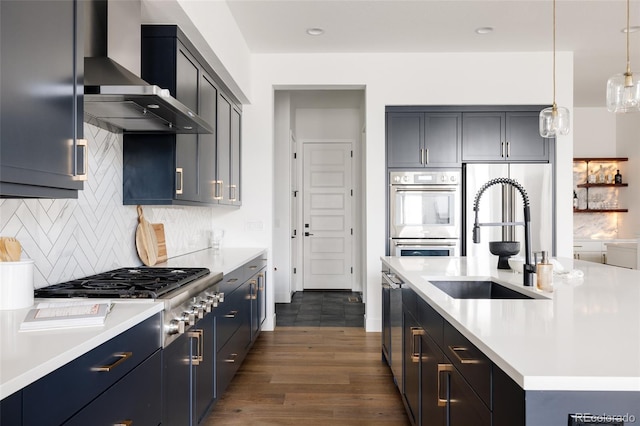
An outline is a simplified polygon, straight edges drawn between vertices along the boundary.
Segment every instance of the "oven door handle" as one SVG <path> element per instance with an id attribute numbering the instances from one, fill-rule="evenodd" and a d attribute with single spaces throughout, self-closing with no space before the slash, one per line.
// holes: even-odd
<path id="1" fill-rule="evenodd" d="M 394 242 L 394 246 L 397 247 L 403 248 L 404 247 L 409 247 L 413 248 L 418 247 L 455 247 L 456 243 L 443 242 L 433 243 L 422 242 L 418 243 L 412 243 Z"/>
<path id="2" fill-rule="evenodd" d="M 435 185 L 433 186 L 409 186 L 411 187 L 403 186 L 392 186 L 392 187 L 396 193 L 412 192 L 449 192 L 454 193 L 459 191 L 459 186 L 453 186 Z"/>

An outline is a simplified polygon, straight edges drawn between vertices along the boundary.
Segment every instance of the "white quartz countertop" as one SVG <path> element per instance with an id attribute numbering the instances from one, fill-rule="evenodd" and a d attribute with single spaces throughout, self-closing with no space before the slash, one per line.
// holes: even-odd
<path id="1" fill-rule="evenodd" d="M 120 334 L 162 310 L 164 305 L 160 302 L 139 301 L 117 301 L 106 318 L 104 325 L 100 326 L 49 330 L 43 331 L 17 331 L 30 308 L 0 311 L 0 399 L 3 399 L 114 337 Z"/>
<path id="2" fill-rule="evenodd" d="M 164 263 L 158 264 L 154 266 L 161 267 L 169 266 L 172 267 L 208 267 L 212 273 L 222 272 L 224 274 L 228 274 L 249 261 L 259 256 L 265 252 L 265 248 L 225 248 L 217 252 L 211 249 L 207 249 L 184 255 L 171 258 Z"/>
<path id="3" fill-rule="evenodd" d="M 554 293 L 543 293 L 522 285 L 522 275 L 509 270 L 497 270 L 495 261 L 471 258 L 403 257 L 382 257 L 381 259 L 427 302 L 525 390 L 571 390 L 640 391 L 640 271 L 627 269 L 570 259 L 557 259 L 566 271 L 577 269 L 584 273 L 584 278 L 570 280 L 554 275 Z M 453 299 L 428 281 L 454 278 L 465 279 L 493 277 L 496 282 L 543 299 L 521 300 Z"/>
<path id="4" fill-rule="evenodd" d="M 129 301 L 116 301 L 103 326 L 93 327 L 22 332 L 18 331 L 21 323 L 30 308 L 0 311 L 0 400 L 10 395 L 139 323 L 164 309 L 163 301 L 153 301 L 138 299 Z M 220 272 L 227 274 L 264 253 L 265 248 L 225 248 L 218 252 L 208 249 L 168 259 L 165 263 L 155 265 L 159 267 L 208 267 L 212 273 Z"/>

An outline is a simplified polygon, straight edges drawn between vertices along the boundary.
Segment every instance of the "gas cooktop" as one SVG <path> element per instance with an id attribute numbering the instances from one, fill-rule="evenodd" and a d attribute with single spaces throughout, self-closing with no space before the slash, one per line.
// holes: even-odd
<path id="1" fill-rule="evenodd" d="M 193 281 L 210 273 L 208 268 L 157 268 L 135 267 L 133 268 L 122 268 L 42 288 L 34 291 L 35 297 L 46 298 L 84 297 L 89 298 L 142 298 L 153 299 L 160 298 L 170 292 L 186 285 Z"/>

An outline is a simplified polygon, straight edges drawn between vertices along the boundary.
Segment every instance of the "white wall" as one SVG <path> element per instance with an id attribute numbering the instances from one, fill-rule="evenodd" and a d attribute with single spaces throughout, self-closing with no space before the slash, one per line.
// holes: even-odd
<path id="1" fill-rule="evenodd" d="M 617 138 L 617 156 L 630 158 L 627 163 L 620 163 L 623 176 L 623 181 L 629 184 L 628 188 L 620 189 L 620 194 L 621 206 L 625 206 L 629 209 L 629 213 L 618 213 L 619 221 L 618 222 L 620 238 L 640 238 L 640 113 L 632 113 L 628 114 L 616 114 L 617 122 L 616 130 Z"/>
<path id="2" fill-rule="evenodd" d="M 366 328 L 370 331 L 380 330 L 381 322 L 379 282 L 380 256 L 384 254 L 385 182 L 385 105 L 541 104 L 550 103 L 552 94 L 551 77 L 547 71 L 551 68 L 551 55 L 546 53 L 449 53 L 443 54 L 268 54 L 253 56 L 252 105 L 245 105 L 243 119 L 243 173 L 244 207 L 224 215 L 216 215 L 216 220 L 232 231 L 234 238 L 240 243 L 262 241 L 271 248 L 271 234 L 273 193 L 287 188 L 276 188 L 267 176 L 273 176 L 274 124 L 274 87 L 307 86 L 364 86 L 366 90 L 366 119 L 367 139 L 365 167 L 366 185 L 366 251 L 365 255 L 366 299 Z M 560 256 L 572 256 L 572 216 L 571 209 L 573 138 L 572 134 L 559 138 L 557 145 L 558 225 L 558 252 Z M 559 52 L 558 57 L 558 104 L 573 109 L 572 53 Z M 259 235 L 245 226 L 258 218 L 269 232 Z"/>
<path id="3" fill-rule="evenodd" d="M 616 157 L 616 114 L 611 113 L 605 108 L 597 108 L 574 108 L 573 133 L 573 141 L 574 157 Z"/>

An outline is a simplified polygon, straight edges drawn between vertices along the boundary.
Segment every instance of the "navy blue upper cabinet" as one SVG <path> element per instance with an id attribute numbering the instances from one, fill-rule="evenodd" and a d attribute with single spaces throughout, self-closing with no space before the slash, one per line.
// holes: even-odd
<path id="1" fill-rule="evenodd" d="M 230 111 L 240 111 L 238 106 L 223 92 L 224 86 L 203 58 L 178 27 L 174 25 L 142 25 L 142 78 L 150 83 L 168 89 L 171 94 L 209 123 L 214 130 L 213 134 L 148 135 L 124 134 L 123 162 L 124 204 L 154 204 L 158 205 L 177 204 L 198 205 L 231 204 L 229 194 L 239 194 L 239 188 L 228 188 L 236 183 L 229 178 L 236 169 L 230 167 L 234 151 L 232 143 L 236 134 L 239 148 L 239 128 L 236 132 L 232 127 L 235 122 L 239 124 L 240 116 L 235 117 Z M 221 103 L 221 99 L 229 99 L 228 104 Z"/>
<path id="2" fill-rule="evenodd" d="M 416 112 L 391 110 L 387 108 L 387 163 L 389 168 L 443 167 L 456 167 L 460 165 L 461 121 L 461 114 L 456 112 Z"/>
<path id="3" fill-rule="evenodd" d="M 77 198 L 77 191 L 83 189 L 83 180 L 86 176 L 86 145 L 83 140 L 83 63 L 84 49 L 82 21 L 82 1 L 63 0 L 31 1 L 1 0 L 0 5 L 1 29 L 0 112 L 0 197 L 15 197 Z"/>
<path id="4" fill-rule="evenodd" d="M 484 112 L 469 112 L 463 113 L 462 162 L 549 162 L 549 140 L 540 136 L 538 128 L 539 110 L 532 111 Z"/>

